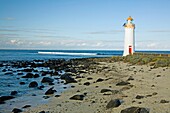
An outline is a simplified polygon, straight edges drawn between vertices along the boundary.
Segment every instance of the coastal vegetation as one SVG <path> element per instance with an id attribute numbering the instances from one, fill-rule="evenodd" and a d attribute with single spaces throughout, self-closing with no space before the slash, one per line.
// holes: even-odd
<path id="1" fill-rule="evenodd" d="M 136 64 L 139 65 L 147 65 L 155 67 L 153 68 L 164 67 L 169 67 L 170 65 L 170 57 L 166 56 L 154 55 L 155 54 L 149 55 L 150 54 L 146 55 L 148 54 L 145 55 L 139 54 L 135 54 L 133 55 L 129 55 L 125 57 L 115 56 L 112 57 L 112 60 L 116 62 L 118 61 L 122 61 L 126 63 L 130 63 L 134 65 Z"/>

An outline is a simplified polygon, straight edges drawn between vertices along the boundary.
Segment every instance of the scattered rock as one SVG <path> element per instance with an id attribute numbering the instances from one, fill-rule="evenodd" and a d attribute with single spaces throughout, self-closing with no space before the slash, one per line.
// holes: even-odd
<path id="1" fill-rule="evenodd" d="M 63 87 L 65 89 L 68 87 Z"/>
<path id="2" fill-rule="evenodd" d="M 72 100 L 83 100 L 85 96 L 83 95 L 75 95 L 70 98 Z"/>
<path id="3" fill-rule="evenodd" d="M 161 77 L 161 75 L 157 75 L 157 77 Z"/>
<path id="4" fill-rule="evenodd" d="M 26 105 L 21 108 L 27 108 L 32 106 L 30 105 Z"/>
<path id="5" fill-rule="evenodd" d="M 77 74 L 76 79 L 78 78 L 82 78 L 82 76 L 78 75 Z"/>
<path id="6" fill-rule="evenodd" d="M 27 68 L 27 69 L 22 70 L 25 72 L 32 72 L 34 70 L 32 69 Z"/>
<path id="7" fill-rule="evenodd" d="M 71 88 L 74 88 L 76 86 L 71 86 Z"/>
<path id="8" fill-rule="evenodd" d="M 77 72 L 82 73 L 87 73 L 87 71 L 85 70 L 80 70 Z"/>
<path id="9" fill-rule="evenodd" d="M 100 86 L 95 86 L 95 88 L 98 88 Z"/>
<path id="10" fill-rule="evenodd" d="M 169 103 L 169 101 L 165 100 L 161 100 L 160 103 Z"/>
<path id="11" fill-rule="evenodd" d="M 55 84 L 51 82 L 50 84 L 49 82 L 49 85 L 53 85 Z"/>
<path id="12" fill-rule="evenodd" d="M 17 73 L 17 75 L 23 75 L 23 73 Z"/>
<path id="13" fill-rule="evenodd" d="M 60 97 L 62 95 L 55 95 L 55 97 Z"/>
<path id="14" fill-rule="evenodd" d="M 106 105 L 106 109 L 114 108 L 120 106 L 121 104 L 120 100 L 118 99 L 113 99 L 115 100 L 110 100 L 108 104 Z"/>
<path id="15" fill-rule="evenodd" d="M 89 86 L 90 84 L 90 82 L 85 82 L 84 85 Z"/>
<path id="16" fill-rule="evenodd" d="M 16 91 L 11 91 L 11 95 L 15 95 L 19 92 Z"/>
<path id="17" fill-rule="evenodd" d="M 55 72 L 50 75 L 52 76 L 58 76 L 59 74 L 56 70 Z"/>
<path id="18" fill-rule="evenodd" d="M 134 107 L 129 107 L 131 108 L 127 108 L 121 111 L 121 113 L 149 113 L 149 109 L 148 108 Z"/>
<path id="19" fill-rule="evenodd" d="M 22 112 L 22 110 L 17 108 L 15 108 L 11 111 L 14 113 L 18 113 Z"/>
<path id="20" fill-rule="evenodd" d="M 144 98 L 144 96 L 138 95 L 137 94 L 136 99 L 140 99 Z"/>
<path id="21" fill-rule="evenodd" d="M 13 75 L 13 73 L 12 72 L 8 72 L 3 75 Z"/>
<path id="22" fill-rule="evenodd" d="M 100 93 L 111 92 L 113 90 L 107 89 L 102 89 L 100 92 Z"/>
<path id="23" fill-rule="evenodd" d="M 20 82 L 20 85 L 25 85 L 25 82 Z"/>
<path id="24" fill-rule="evenodd" d="M 31 88 L 38 87 L 38 83 L 35 81 L 34 81 L 29 84 L 29 88 Z"/>
<path id="25" fill-rule="evenodd" d="M 32 94 L 32 96 L 36 96 L 36 94 Z"/>
<path id="26" fill-rule="evenodd" d="M 105 80 L 101 78 L 100 78 L 95 81 L 97 82 L 101 82 Z"/>
<path id="27" fill-rule="evenodd" d="M 41 82 L 44 83 L 51 83 L 55 80 L 53 79 L 48 77 L 44 77 Z"/>
<path id="28" fill-rule="evenodd" d="M 39 74 L 35 74 L 34 77 L 34 78 L 38 78 L 40 75 Z"/>
<path id="29" fill-rule="evenodd" d="M 126 81 L 122 81 L 118 83 L 117 82 L 116 86 L 121 86 L 130 84 L 130 83 Z"/>
<path id="30" fill-rule="evenodd" d="M 93 103 L 97 103 L 94 101 L 90 102 Z"/>
<path id="31" fill-rule="evenodd" d="M 134 79 L 131 75 L 127 80 L 127 81 L 134 80 Z"/>
<path id="32" fill-rule="evenodd" d="M 158 93 L 157 92 L 153 92 L 152 95 L 157 95 Z"/>
<path id="33" fill-rule="evenodd" d="M 43 96 L 44 99 L 46 99 L 50 98 L 50 96 Z"/>
<path id="34" fill-rule="evenodd" d="M 87 92 L 85 92 L 84 94 L 86 97 L 87 93 Z"/>
<path id="35" fill-rule="evenodd" d="M 46 95 L 47 95 L 53 94 L 57 91 L 52 89 L 55 87 L 52 87 L 46 91 L 45 94 Z"/>
<path id="36" fill-rule="evenodd" d="M 45 113 L 45 111 L 41 111 L 38 113 Z"/>
<path id="37" fill-rule="evenodd" d="M 8 70 L 4 69 L 3 68 L 2 72 L 6 72 Z"/>
<path id="38" fill-rule="evenodd" d="M 65 80 L 66 83 L 77 83 L 77 81 L 73 78 L 72 78 L 70 74 L 66 73 L 66 74 L 61 75 L 61 79 Z"/>
<path id="39" fill-rule="evenodd" d="M 155 87 L 155 85 L 150 86 L 153 87 Z"/>
<path id="40" fill-rule="evenodd" d="M 24 77 L 23 75 L 22 78 L 33 78 L 35 76 L 31 73 L 27 73 Z"/>
<path id="41" fill-rule="evenodd" d="M 41 76 L 46 76 L 46 73 L 44 72 L 42 72 Z"/>
<path id="42" fill-rule="evenodd" d="M 0 98 L 0 102 L 1 104 L 6 103 L 3 101 L 9 100 L 14 98 L 16 97 L 10 96 L 1 96 Z"/>
<path id="43" fill-rule="evenodd" d="M 154 95 L 149 95 L 151 94 L 147 95 L 146 94 L 146 99 L 148 97 L 152 97 Z"/>
<path id="44" fill-rule="evenodd" d="M 87 80 L 92 80 L 93 78 L 92 77 L 88 77 Z"/>
<path id="45" fill-rule="evenodd" d="M 37 88 L 41 90 L 44 88 L 44 85 L 42 85 Z"/>

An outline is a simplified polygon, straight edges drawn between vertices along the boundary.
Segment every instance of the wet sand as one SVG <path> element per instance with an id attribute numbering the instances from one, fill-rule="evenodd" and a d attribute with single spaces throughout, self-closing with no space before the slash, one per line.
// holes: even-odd
<path id="1" fill-rule="evenodd" d="M 132 65 L 127 63 L 119 62 L 114 62 L 95 60 L 97 63 L 84 69 L 77 77 L 73 76 L 78 83 L 71 83 L 72 87 L 73 87 L 62 93 L 59 97 L 55 97 L 55 94 L 51 97 L 48 104 L 44 104 L 39 106 L 33 107 L 26 109 L 25 113 L 38 113 L 43 111 L 46 113 L 121 113 L 122 110 L 133 106 L 136 107 L 140 107 L 144 108 L 149 111 L 149 113 L 170 113 L 170 86 L 169 88 L 170 80 L 170 67 L 165 67 L 153 68 L 147 65 Z M 115 100 L 113 99 L 117 99 L 120 101 L 120 105 L 116 106 L 112 106 L 112 104 L 110 108 L 106 107 L 110 100 Z M 75 95 L 83 95 L 82 100 L 77 100 L 69 99 Z M 117 84 L 120 83 L 120 85 Z"/>

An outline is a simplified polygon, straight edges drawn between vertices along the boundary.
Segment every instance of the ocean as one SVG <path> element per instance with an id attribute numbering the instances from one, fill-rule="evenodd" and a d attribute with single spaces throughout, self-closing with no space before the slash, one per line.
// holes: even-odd
<path id="1" fill-rule="evenodd" d="M 4 102 L 6 103 L 4 104 L 0 104 L 0 113 L 10 113 L 13 108 L 21 108 L 25 105 L 29 105 L 34 106 L 45 103 L 47 103 L 49 99 L 48 97 L 45 97 L 44 92 L 51 87 L 51 86 L 44 84 L 42 84 L 46 87 L 42 90 L 38 90 L 35 88 L 30 88 L 28 87 L 29 83 L 33 81 L 37 81 L 38 85 L 42 85 L 41 81 L 43 77 L 44 76 L 41 76 L 37 78 L 31 78 L 27 79 L 20 77 L 22 76 L 17 73 L 22 73 L 19 71 L 25 68 L 19 68 L 13 67 L 9 64 L 10 62 L 23 61 L 28 61 L 39 60 L 60 59 L 66 59 L 66 60 L 78 58 L 91 58 L 106 57 L 117 56 L 121 56 L 123 55 L 123 51 L 119 50 L 0 50 L 0 64 L 3 64 L 3 66 L 0 66 L 0 96 L 9 96 L 13 90 L 18 92 L 14 99 L 9 100 Z M 66 90 L 72 87 L 68 84 L 64 84 L 61 79 L 58 79 L 54 81 L 54 88 L 58 90 L 56 94 L 59 94 L 65 90 Z M 41 71 L 53 71 L 46 67 L 38 67 L 33 70 L 39 70 L 31 73 L 35 74 L 40 74 Z M 170 54 L 170 51 L 139 51 L 137 52 L 157 53 L 166 54 Z M 22 85 L 21 86 L 20 82 L 24 82 L 26 84 Z M 26 72 L 21 72 L 25 75 L 28 73 Z M 51 78 L 55 79 L 54 77 Z M 50 74 L 49 77 L 51 77 Z"/>
<path id="2" fill-rule="evenodd" d="M 0 61 L 4 61 L 21 60 L 27 60 L 29 61 L 37 59 L 40 60 L 57 59 L 66 59 L 81 58 L 98 57 L 107 57 L 115 55 L 117 56 L 121 56 L 123 53 L 123 51 L 118 51 L 120 50 L 115 51 L 101 50 L 0 50 Z"/>

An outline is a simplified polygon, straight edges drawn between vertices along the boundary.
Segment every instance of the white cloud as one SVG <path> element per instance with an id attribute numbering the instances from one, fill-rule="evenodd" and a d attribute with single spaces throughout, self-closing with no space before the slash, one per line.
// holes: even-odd
<path id="1" fill-rule="evenodd" d="M 10 40 L 11 45 L 12 44 L 14 44 L 18 41 L 14 40 Z"/>
<path id="2" fill-rule="evenodd" d="M 40 44 L 42 46 L 47 46 L 52 44 L 52 42 L 48 41 L 42 41 L 37 44 Z"/>
<path id="3" fill-rule="evenodd" d="M 151 48 L 156 48 L 157 47 L 157 43 L 150 43 L 146 45 L 148 46 L 146 47 Z"/>
<path id="4" fill-rule="evenodd" d="M 94 35 L 99 34 L 112 34 L 124 32 L 123 30 L 109 30 L 107 31 L 97 31 L 89 32 L 85 32 L 85 34 L 96 34 Z"/>

